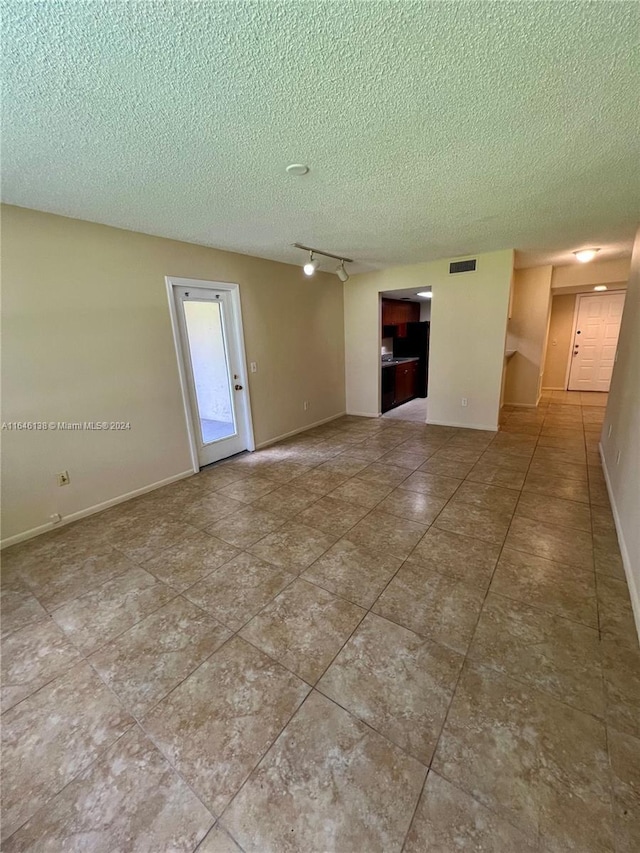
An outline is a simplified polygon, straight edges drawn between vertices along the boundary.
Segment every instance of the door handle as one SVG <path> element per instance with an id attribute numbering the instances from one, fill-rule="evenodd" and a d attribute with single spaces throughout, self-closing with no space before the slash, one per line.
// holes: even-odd
<path id="1" fill-rule="evenodd" d="M 238 384 L 237 383 L 234 387 L 236 391 L 243 390 L 243 386 Z"/>

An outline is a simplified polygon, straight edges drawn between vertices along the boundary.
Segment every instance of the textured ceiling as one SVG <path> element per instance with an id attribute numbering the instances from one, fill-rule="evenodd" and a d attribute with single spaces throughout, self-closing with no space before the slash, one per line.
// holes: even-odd
<path id="1" fill-rule="evenodd" d="M 603 246 L 602 258 L 628 252 L 640 216 L 638 2 L 399 2 L 297 0 L 253 2 L 181 2 L 177 0 L 72 2 L 0 0 L 3 10 L 3 199 L 10 203 L 279 260 L 298 263 L 301 254 L 290 246 L 295 240 L 354 258 L 363 269 L 515 247 L 521 264 L 571 261 L 571 250 L 583 245 Z M 283 171 L 290 162 L 308 163 L 311 172 L 305 178 L 292 178 Z"/>

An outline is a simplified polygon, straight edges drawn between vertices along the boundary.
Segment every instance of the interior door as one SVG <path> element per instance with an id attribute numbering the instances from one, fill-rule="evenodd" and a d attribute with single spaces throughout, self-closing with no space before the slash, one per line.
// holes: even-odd
<path id="1" fill-rule="evenodd" d="M 624 291 L 611 293 L 580 296 L 570 371 L 568 390 L 608 392 L 612 374 L 625 297 Z"/>
<path id="2" fill-rule="evenodd" d="M 237 309 L 230 290 L 188 287 L 174 287 L 174 294 L 185 378 L 188 386 L 192 432 L 195 440 L 199 465 L 204 466 L 247 449 L 251 446 L 248 412 L 248 402 L 244 379 L 245 367 L 243 346 L 235 313 Z"/>

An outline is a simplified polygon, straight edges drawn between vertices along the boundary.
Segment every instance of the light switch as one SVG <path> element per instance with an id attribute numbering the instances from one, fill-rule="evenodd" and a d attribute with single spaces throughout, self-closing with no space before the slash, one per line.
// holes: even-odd
<path id="1" fill-rule="evenodd" d="M 251 362 L 250 365 L 250 369 L 252 373 L 256 373 L 257 371 L 257 363 L 255 362 Z"/>

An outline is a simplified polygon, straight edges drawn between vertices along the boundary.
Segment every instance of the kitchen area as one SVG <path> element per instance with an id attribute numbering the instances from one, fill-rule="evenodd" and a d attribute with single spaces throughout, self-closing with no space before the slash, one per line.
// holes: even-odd
<path id="1" fill-rule="evenodd" d="M 381 411 L 383 415 L 394 410 L 392 416 L 399 419 L 426 420 L 426 401 L 428 390 L 428 374 L 431 289 L 420 291 L 390 291 L 381 293 Z"/>

